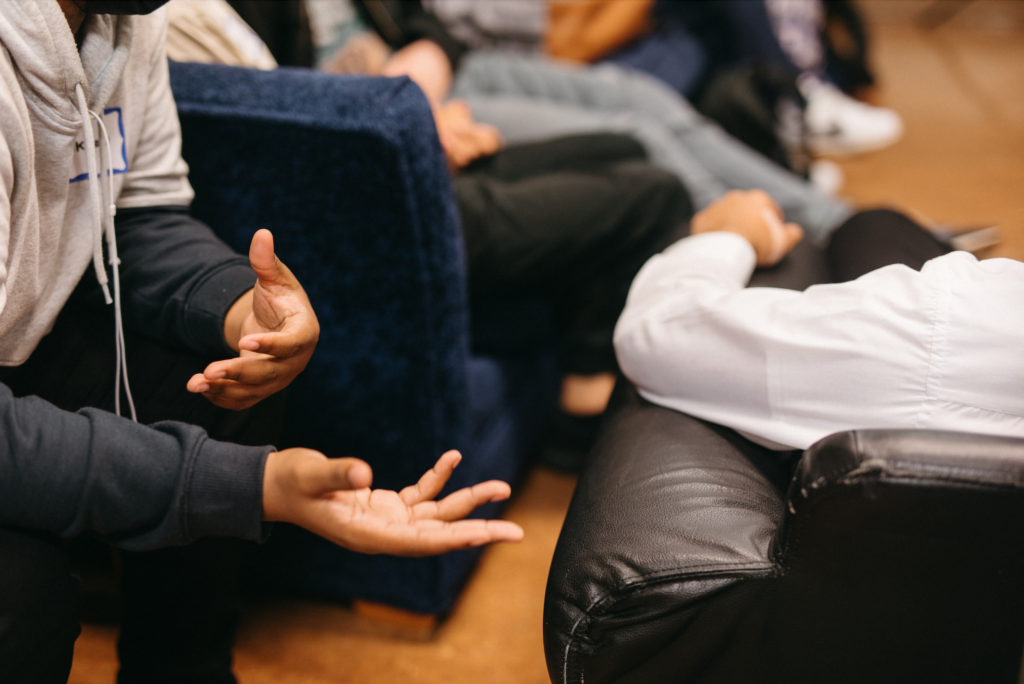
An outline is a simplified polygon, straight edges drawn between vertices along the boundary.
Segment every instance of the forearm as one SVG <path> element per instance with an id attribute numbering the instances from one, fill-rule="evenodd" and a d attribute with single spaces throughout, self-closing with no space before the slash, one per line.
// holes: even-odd
<path id="1" fill-rule="evenodd" d="M 948 291 L 948 281 L 938 276 L 938 288 L 919 272 L 896 266 L 880 269 L 851 282 L 816 286 L 802 292 L 764 287 L 742 288 L 736 274 L 719 260 L 729 251 L 742 248 L 737 235 L 710 233 L 688 238 L 651 261 L 637 277 L 614 338 L 621 368 L 648 400 L 779 445 L 803 449 L 825 435 L 845 428 L 915 426 L 927 387 L 934 332 L 929 312 L 942 309 L 935 291 Z M 693 245 L 717 249 L 703 253 Z M 753 257 L 751 249 L 747 257 L 747 273 Z"/>
<path id="2" fill-rule="evenodd" d="M 625 307 L 616 327 L 614 339 L 617 356 L 622 370 L 646 397 L 664 405 L 693 408 L 689 402 L 699 402 L 702 407 L 726 406 L 742 391 L 741 384 L 763 385 L 763 369 L 759 365 L 757 333 L 764 316 L 756 304 L 739 297 L 754 266 L 754 251 L 742 237 L 728 233 L 712 233 L 686 238 L 647 262 L 634 281 Z"/>
<path id="3" fill-rule="evenodd" d="M 383 72 L 385 76 L 407 76 L 421 88 L 433 107 L 439 105 L 446 97 L 451 87 L 453 74 L 452 67 L 444 51 L 435 43 L 429 40 L 423 39 L 412 43 L 394 53 L 385 66 Z"/>
<path id="4" fill-rule="evenodd" d="M 629 328 L 642 323 L 652 309 L 669 307 L 675 310 L 684 310 L 700 301 L 723 296 L 743 289 L 754 271 L 756 255 L 749 242 L 739 235 L 726 232 L 714 232 L 684 238 L 648 260 L 634 279 L 622 314 L 617 327 L 617 334 L 624 334 Z"/>
<path id="5" fill-rule="evenodd" d="M 8 388 L 0 384 L 0 421 L 5 439 L 0 440 L 0 525 L 30 530 L 49 531 L 68 538 L 90 531 L 126 548 L 150 548 L 187 543 L 201 536 L 234 536 L 251 539 L 261 539 L 263 465 L 271 447 L 244 447 L 210 440 L 201 428 L 168 422 L 146 427 L 93 408 L 74 413 L 63 411 L 36 397 L 14 398 Z"/>
<path id="6" fill-rule="evenodd" d="M 433 12 L 428 12 L 418 0 L 405 0 L 401 2 L 384 3 L 377 1 L 356 0 L 355 5 L 362 19 L 394 50 L 399 51 L 417 41 L 428 41 L 440 48 L 444 55 L 451 71 L 457 69 L 461 59 L 468 50 L 468 46 L 455 38 Z"/>

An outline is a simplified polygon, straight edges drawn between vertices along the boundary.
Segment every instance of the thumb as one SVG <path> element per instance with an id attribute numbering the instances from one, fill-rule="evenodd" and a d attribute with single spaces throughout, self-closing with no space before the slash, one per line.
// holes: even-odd
<path id="1" fill-rule="evenodd" d="M 301 489 L 309 495 L 314 496 L 320 496 L 334 491 L 360 489 L 369 487 L 372 482 L 372 471 L 369 465 L 360 459 L 352 458 L 340 458 L 336 459 L 321 459 L 311 460 L 304 464 L 303 470 L 299 477 Z"/>
<path id="2" fill-rule="evenodd" d="M 250 264 L 260 280 L 267 284 L 282 284 L 290 282 L 290 273 L 275 255 L 273 236 L 268 229 L 260 229 L 254 235 L 251 243 L 249 255 Z"/>

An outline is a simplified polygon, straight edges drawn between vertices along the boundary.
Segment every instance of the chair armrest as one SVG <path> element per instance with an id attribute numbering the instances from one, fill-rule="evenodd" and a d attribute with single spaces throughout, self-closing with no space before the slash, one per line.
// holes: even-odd
<path id="1" fill-rule="evenodd" d="M 553 560 L 545 602 L 544 639 L 549 672 L 554 683 L 783 682 L 791 683 L 1016 682 L 1024 639 L 1024 465 L 1024 440 L 938 431 L 855 431 L 831 435 L 804 452 L 785 499 L 779 494 L 779 455 L 763 450 L 729 431 L 645 402 L 630 387 L 618 387 L 610 416 L 579 482 Z"/>
<path id="2" fill-rule="evenodd" d="M 567 672 L 582 672 L 575 659 L 585 656 L 587 681 L 615 681 L 619 674 L 635 670 L 662 643 L 657 635 L 674 633 L 673 623 L 687 620 L 686 608 L 733 585 L 740 578 L 764 577 L 774 571 L 770 553 L 785 507 L 779 488 L 762 472 L 774 469 L 784 478 L 770 453 L 725 430 L 642 399 L 628 383 L 619 382 L 609 413 L 609 418 L 581 476 L 557 545 L 548 581 L 545 606 L 545 648 L 552 682 L 562 682 Z"/>
<path id="3" fill-rule="evenodd" d="M 276 251 L 304 285 L 322 326 L 319 345 L 305 372 L 290 386 L 284 446 L 299 445 L 319 449 L 330 456 L 357 455 L 372 462 L 377 487 L 400 487 L 416 481 L 444 450 L 463 444 L 467 433 L 468 313 L 461 235 L 451 182 L 426 98 L 409 79 L 345 77 L 298 69 L 280 69 L 270 72 L 202 64 L 171 64 L 171 80 L 183 131 L 183 152 L 197 196 L 191 210 L 233 248 L 246 254 L 252 234 L 262 226 L 274 231 Z"/>

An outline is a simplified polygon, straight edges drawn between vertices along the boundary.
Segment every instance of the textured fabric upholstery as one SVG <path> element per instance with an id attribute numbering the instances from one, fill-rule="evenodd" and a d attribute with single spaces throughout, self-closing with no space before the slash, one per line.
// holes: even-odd
<path id="1" fill-rule="evenodd" d="M 1024 440 L 932 431 L 856 431 L 829 436 L 803 454 L 786 494 L 787 473 L 779 456 L 720 428 L 642 400 L 631 387 L 617 389 L 616 406 L 578 484 L 551 567 L 545 606 L 545 647 L 552 682 L 810 683 L 815 682 L 1017 682 L 1024 632 Z"/>
<path id="2" fill-rule="evenodd" d="M 342 77 L 291 68 L 267 72 L 201 64 L 172 64 L 171 77 L 183 130 L 183 152 L 196 193 L 192 211 L 234 248 L 246 254 L 253 232 L 264 227 L 273 230 L 277 252 L 305 286 L 321 324 L 321 338 L 311 362 L 291 387 L 284 445 L 316 448 L 331 456 L 357 455 L 373 465 L 377 487 L 399 488 L 415 482 L 443 451 L 458 447 L 465 455 L 450 488 L 493 477 L 514 478 L 549 409 L 554 368 L 542 348 L 512 359 L 473 359 L 470 354 L 465 268 L 456 205 L 427 100 L 409 79 Z M 301 531 L 278 528 L 264 553 L 263 579 L 289 591 L 337 599 L 361 597 L 424 613 L 442 613 L 451 606 L 477 554 L 470 552 L 425 559 L 367 557 L 349 553 Z M 480 515 L 495 515 L 494 505 L 481 509 Z"/>

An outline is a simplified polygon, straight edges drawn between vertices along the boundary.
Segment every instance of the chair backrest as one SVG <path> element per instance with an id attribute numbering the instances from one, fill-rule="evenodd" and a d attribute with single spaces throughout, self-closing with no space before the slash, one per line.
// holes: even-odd
<path id="1" fill-rule="evenodd" d="M 322 450 L 330 456 L 359 455 L 375 466 L 377 486 L 394 487 L 416 480 L 440 452 L 465 440 L 468 348 L 466 286 L 459 224 L 451 184 L 426 99 L 409 79 L 342 77 L 293 68 L 268 72 L 211 65 L 171 63 L 171 80 L 183 131 L 183 149 L 196 195 L 191 211 L 236 250 L 246 254 L 252 234 L 261 227 L 272 229 L 278 254 L 303 283 L 320 320 L 321 338 L 311 363 L 291 387 L 285 442 Z"/>
<path id="2" fill-rule="evenodd" d="M 816 443 L 801 459 L 789 493 L 789 510 L 774 549 L 780 575 L 772 592 L 778 613 L 764 616 L 766 630 L 784 634 L 787 642 L 801 644 L 799 660 L 790 664 L 808 677 L 836 667 L 834 646 L 841 643 L 847 659 L 841 681 L 893 681 L 1017 682 L 1024 645 L 1024 440 L 941 431 L 871 430 L 839 433 Z"/>

